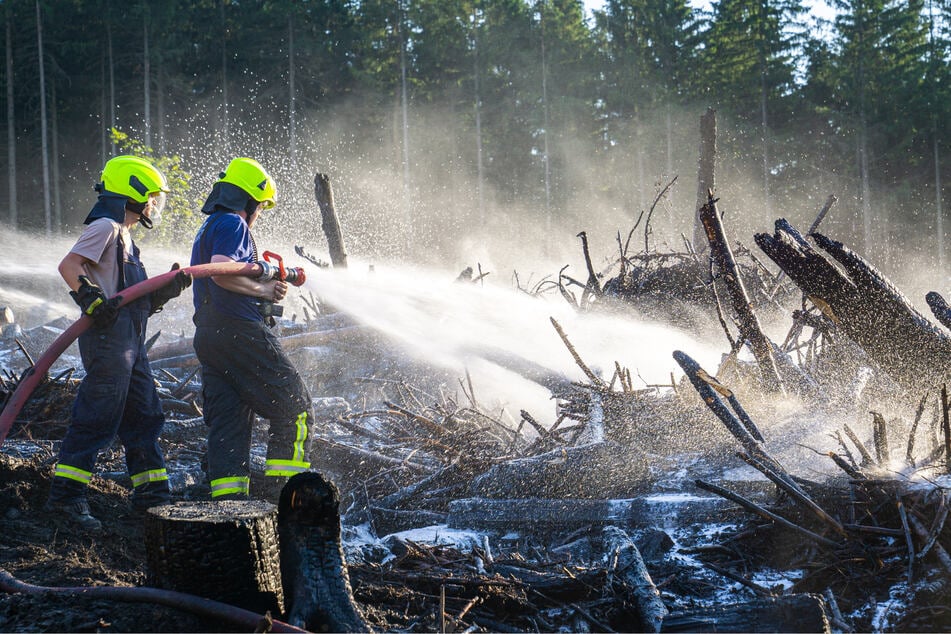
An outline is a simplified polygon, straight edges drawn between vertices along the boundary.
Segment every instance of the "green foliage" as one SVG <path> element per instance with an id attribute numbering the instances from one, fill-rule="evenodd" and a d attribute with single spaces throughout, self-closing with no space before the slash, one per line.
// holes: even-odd
<path id="1" fill-rule="evenodd" d="M 158 155 L 156 151 L 139 140 L 115 128 L 110 128 L 110 139 L 118 148 L 120 154 L 129 154 L 148 159 L 154 165 L 164 174 L 167 180 L 170 192 L 167 197 L 167 202 L 160 221 L 150 230 L 141 233 L 137 238 L 138 242 L 166 247 L 179 247 L 183 244 L 190 244 L 200 224 L 202 219 L 196 211 L 198 205 L 190 190 L 191 174 L 182 167 L 182 158 L 176 155 Z"/>

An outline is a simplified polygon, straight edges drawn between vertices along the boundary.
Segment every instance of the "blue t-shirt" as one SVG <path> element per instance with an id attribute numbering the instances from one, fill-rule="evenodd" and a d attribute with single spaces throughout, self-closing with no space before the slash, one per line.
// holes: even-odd
<path id="1" fill-rule="evenodd" d="M 249 230 L 245 220 L 235 213 L 217 212 L 209 215 L 197 234 L 193 246 L 191 258 L 191 265 L 210 263 L 213 255 L 222 255 L 238 262 L 255 262 L 254 248 Z M 194 305 L 197 312 L 206 296 L 210 299 L 213 308 L 222 314 L 232 318 L 254 321 L 259 321 L 263 319 L 257 307 L 257 298 L 229 291 L 216 284 L 210 278 L 194 279 L 193 288 Z"/>

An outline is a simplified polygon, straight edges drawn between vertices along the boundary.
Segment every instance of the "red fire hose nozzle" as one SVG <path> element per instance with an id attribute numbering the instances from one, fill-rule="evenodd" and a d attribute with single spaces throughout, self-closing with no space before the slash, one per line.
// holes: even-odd
<path id="1" fill-rule="evenodd" d="M 272 279 L 276 278 L 282 281 L 285 281 L 295 286 L 302 286 L 306 280 L 306 276 L 302 267 L 295 267 L 285 268 L 282 256 L 266 250 L 263 254 L 264 261 L 258 263 L 262 264 L 262 269 L 261 279 Z M 276 268 L 270 265 L 271 257 L 275 260 L 278 266 Z"/>

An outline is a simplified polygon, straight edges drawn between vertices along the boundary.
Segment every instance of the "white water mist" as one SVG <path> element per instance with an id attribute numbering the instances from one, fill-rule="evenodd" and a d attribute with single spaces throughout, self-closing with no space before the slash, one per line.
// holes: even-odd
<path id="1" fill-rule="evenodd" d="M 669 384 L 671 372 L 681 374 L 670 353 L 676 349 L 686 350 L 706 367 L 716 368 L 721 350 L 677 329 L 624 316 L 594 313 L 579 314 L 561 297 L 530 296 L 513 288 L 494 283 L 457 282 L 451 273 L 418 268 L 378 266 L 373 270 L 353 262 L 346 270 L 309 270 L 305 287 L 326 303 L 404 345 L 408 353 L 437 365 L 457 370 L 462 377 L 468 369 L 478 392 L 480 385 L 498 393 L 503 391 L 510 410 L 528 407 L 518 397 L 551 399 L 548 391 L 480 357 L 479 350 L 500 350 L 576 381 L 587 381 L 553 326 L 551 318 L 557 320 L 582 360 L 595 372 L 610 381 L 616 362 L 630 369 L 637 388 L 639 378 L 646 384 Z"/>

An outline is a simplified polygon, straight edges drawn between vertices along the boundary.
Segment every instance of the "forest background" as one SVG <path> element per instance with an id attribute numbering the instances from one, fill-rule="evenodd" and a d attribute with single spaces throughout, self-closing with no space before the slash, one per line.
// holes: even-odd
<path id="1" fill-rule="evenodd" d="M 839 200 L 822 229 L 856 249 L 891 274 L 907 267 L 946 279 L 944 184 L 951 179 L 949 56 L 951 52 L 951 3 L 947 0 L 833 0 L 834 17 L 819 20 L 801 0 L 719 0 L 698 7 L 687 0 L 607 0 L 591 13 L 580 0 L 169 0 L 157 1 L 2 0 L 5 23 L 4 118 L 6 169 L 1 169 L 0 224 L 51 236 L 75 233 L 94 199 L 92 187 L 105 160 L 118 152 L 132 151 L 157 158 L 174 182 L 170 219 L 146 238 L 184 249 L 200 219 L 196 209 L 231 156 L 259 158 L 278 179 L 280 204 L 264 227 L 287 240 L 319 241 L 319 218 L 313 202 L 313 172 L 329 174 L 351 252 L 428 262 L 506 264 L 502 252 L 549 259 L 559 244 L 577 250 L 575 233 L 586 229 L 604 260 L 616 259 L 619 240 L 670 184 L 652 217 L 650 249 L 681 249 L 692 236 L 701 114 L 714 107 L 719 125 L 717 188 L 721 208 L 742 240 L 784 216 L 805 229 L 830 193 Z"/>

